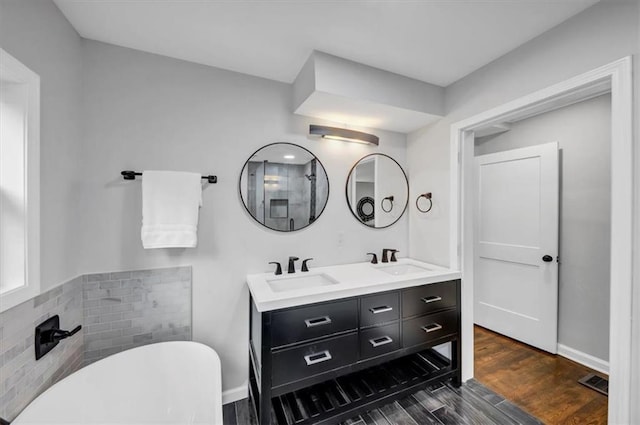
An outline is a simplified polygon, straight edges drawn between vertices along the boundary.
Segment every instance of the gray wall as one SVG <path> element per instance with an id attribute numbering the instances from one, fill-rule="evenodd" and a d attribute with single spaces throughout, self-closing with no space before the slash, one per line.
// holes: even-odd
<path id="1" fill-rule="evenodd" d="M 410 213 L 410 254 L 419 259 L 445 265 L 449 264 L 450 148 L 450 127 L 453 123 L 626 56 L 640 53 L 638 42 L 638 1 L 610 1 L 599 3 L 446 88 L 446 115 L 443 119 L 408 136 L 408 158 L 412 195 L 410 199 L 427 190 L 433 192 L 434 207 L 430 214 L 420 214 L 413 208 Z M 640 84 L 639 63 L 635 57 L 635 82 Z"/>
<path id="2" fill-rule="evenodd" d="M 413 200 L 427 181 L 434 198 L 434 207 L 431 214 L 419 214 L 413 209 L 410 214 L 410 252 L 413 257 L 445 265 L 449 262 L 450 125 L 463 119 L 629 55 L 633 55 L 634 66 L 635 108 L 634 116 L 635 146 L 640 146 L 640 44 L 639 26 L 640 18 L 640 5 L 638 1 L 605 1 L 599 3 L 446 88 L 446 115 L 441 121 L 408 135 L 408 158 Z M 635 149 L 634 186 L 635 209 L 634 214 L 634 317 L 640 316 L 640 246 L 640 149 Z M 634 361 L 632 401 L 640 399 L 640 364 Z M 635 321 L 633 334 L 634 358 L 640 357 L 640 321 Z M 632 406 L 635 422 L 640 424 L 640 403 Z"/>
<path id="3" fill-rule="evenodd" d="M 80 232 L 78 218 L 81 212 L 77 207 L 80 198 L 78 188 L 82 175 L 77 173 L 81 140 L 80 136 L 82 40 L 52 1 L 0 0 L 0 46 L 40 76 L 41 80 L 41 214 L 41 286 L 44 291 L 77 275 L 78 263 L 76 254 L 79 250 L 78 239 Z"/>
<path id="4" fill-rule="evenodd" d="M 560 147 L 561 175 L 560 221 L 559 314 L 558 333 L 559 343 L 604 360 L 608 361 L 609 317 L 610 227 L 611 223 L 610 202 L 611 167 L 610 163 L 611 95 L 605 95 L 515 123 L 507 133 L 476 139 L 475 155 L 480 155 L 557 141 Z"/>
<path id="5" fill-rule="evenodd" d="M 380 137 L 380 148 L 307 138 L 309 119 L 291 115 L 292 86 L 92 41 L 84 41 L 83 153 L 82 209 L 84 219 L 81 245 L 83 250 L 78 259 L 84 273 L 186 265 L 193 265 L 193 339 L 211 346 L 219 353 L 223 363 L 223 390 L 241 388 L 247 379 L 248 292 L 245 282 L 245 274 L 273 270 L 268 261 L 284 261 L 291 255 L 316 258 L 310 267 L 367 260 L 366 253 L 392 247 L 407 252 L 408 226 L 406 217 L 388 230 L 372 230 L 357 222 L 348 210 L 344 194 L 344 186 L 350 167 L 361 157 L 374 151 L 385 152 L 405 164 L 406 141 L 404 135 L 375 130 Z M 292 233 L 270 231 L 254 221 L 244 209 L 238 194 L 238 179 L 245 161 L 259 147 L 272 142 L 293 142 L 311 150 L 326 168 L 331 187 L 328 203 L 323 214 L 308 228 Z M 125 169 L 168 169 L 218 174 L 218 183 L 204 188 L 198 233 L 199 243 L 196 249 L 143 250 L 140 242 L 141 200 L 140 181 L 123 181 L 118 173 Z"/>

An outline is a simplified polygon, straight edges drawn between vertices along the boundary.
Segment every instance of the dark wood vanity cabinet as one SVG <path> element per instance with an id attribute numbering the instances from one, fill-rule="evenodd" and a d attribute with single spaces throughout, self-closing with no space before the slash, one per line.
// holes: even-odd
<path id="1" fill-rule="evenodd" d="M 428 383 L 450 379 L 458 386 L 460 382 L 460 280 L 453 280 L 373 294 L 259 313 L 252 299 L 250 310 L 250 394 L 260 424 L 333 424 L 384 404 L 411 392 Z M 451 359 L 446 358 L 431 348 L 447 342 L 451 342 Z"/>

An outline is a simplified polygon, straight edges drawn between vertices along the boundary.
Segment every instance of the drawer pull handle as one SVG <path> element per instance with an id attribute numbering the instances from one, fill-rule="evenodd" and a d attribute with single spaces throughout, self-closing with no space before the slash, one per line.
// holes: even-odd
<path id="1" fill-rule="evenodd" d="M 439 296 L 430 296 L 420 299 L 425 303 L 430 303 L 440 301 L 443 299 Z"/>
<path id="2" fill-rule="evenodd" d="M 377 314 L 392 311 L 393 309 L 392 307 L 388 306 L 381 306 L 377 307 L 374 307 L 369 309 L 370 312 L 374 314 Z"/>
<path id="3" fill-rule="evenodd" d="M 385 337 L 381 337 L 368 340 L 374 348 L 377 347 L 391 343 L 393 340 L 392 338 L 388 336 L 383 336 Z"/>
<path id="4" fill-rule="evenodd" d="M 329 324 L 332 322 L 330 317 L 328 316 L 323 316 L 321 317 L 311 318 L 304 321 L 307 327 L 308 328 Z"/>
<path id="5" fill-rule="evenodd" d="M 326 350 L 319 353 L 309 354 L 311 355 L 305 355 L 304 358 L 307 365 L 308 366 L 326 361 L 327 361 L 333 358 L 332 357 L 329 351 L 327 350 Z"/>
<path id="6" fill-rule="evenodd" d="M 435 323 L 434 323 L 421 327 L 421 329 L 428 333 L 439 330 L 443 328 L 442 325 Z"/>

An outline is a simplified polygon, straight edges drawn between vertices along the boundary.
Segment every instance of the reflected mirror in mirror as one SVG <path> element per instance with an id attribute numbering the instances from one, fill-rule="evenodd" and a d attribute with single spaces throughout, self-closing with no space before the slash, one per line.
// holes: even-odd
<path id="1" fill-rule="evenodd" d="M 364 157 L 355 164 L 348 177 L 346 188 L 346 195 L 349 208 L 358 221 L 370 227 L 377 228 L 385 228 L 397 222 L 403 214 L 407 206 L 409 190 L 407 177 L 402 168 L 393 158 L 383 154 L 372 154 Z"/>
<path id="2" fill-rule="evenodd" d="M 313 223 L 322 213 L 327 203 L 329 192 L 329 184 L 326 172 L 322 164 L 310 151 L 297 145 L 289 143 L 275 143 L 265 146 L 254 153 L 245 164 L 241 173 L 239 185 L 240 193 L 244 205 L 249 214 L 262 225 L 274 230 L 286 232 L 299 230 Z"/>

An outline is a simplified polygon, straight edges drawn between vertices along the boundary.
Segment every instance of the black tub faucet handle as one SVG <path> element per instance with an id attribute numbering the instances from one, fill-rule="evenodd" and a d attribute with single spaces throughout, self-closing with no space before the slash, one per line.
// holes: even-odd
<path id="1" fill-rule="evenodd" d="M 372 255 L 371 263 L 373 264 L 377 264 L 378 263 L 377 254 L 375 253 L 367 253 L 367 255 Z"/>
<path id="2" fill-rule="evenodd" d="M 269 264 L 274 264 L 276 265 L 276 269 L 274 274 L 276 275 L 280 275 L 282 274 L 282 270 L 281 265 L 279 262 L 269 262 Z"/>
<path id="3" fill-rule="evenodd" d="M 307 272 L 309 271 L 308 264 L 307 265 L 308 261 L 314 260 L 312 259 L 314 258 L 308 258 L 304 260 L 303 261 L 301 269 L 302 272 Z"/>

